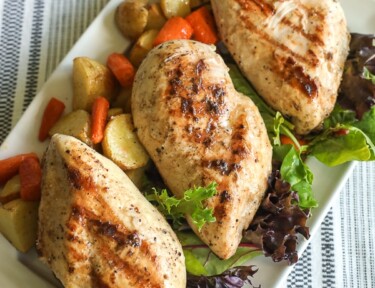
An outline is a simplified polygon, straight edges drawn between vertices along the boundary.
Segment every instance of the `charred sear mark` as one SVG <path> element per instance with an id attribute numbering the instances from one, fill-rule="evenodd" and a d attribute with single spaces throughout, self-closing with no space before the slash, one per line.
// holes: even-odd
<path id="1" fill-rule="evenodd" d="M 227 205 L 223 203 L 219 203 L 221 204 L 216 205 L 214 209 L 213 214 L 216 219 L 216 221 L 219 225 L 223 223 L 223 219 L 227 216 L 226 210 Z"/>
<path id="2" fill-rule="evenodd" d="M 266 18 L 272 17 L 277 12 L 274 7 L 264 1 L 260 0 L 236 0 L 239 5 L 241 6 L 242 10 L 252 11 L 257 10 L 261 12 L 264 16 Z M 283 17 L 281 21 L 284 25 L 288 26 L 294 31 L 292 32 L 298 33 L 310 41 L 322 46 L 325 44 L 319 36 L 319 33 L 311 34 L 306 33 L 304 26 L 302 25 L 297 26 L 288 19 L 288 17 Z M 309 13 L 308 18 L 309 19 L 319 18 L 318 19 L 317 23 L 324 23 L 324 15 L 317 10 L 307 7 L 300 3 L 298 8 L 294 10 L 294 16 L 305 12 L 305 11 Z M 302 23 L 302 18 L 300 22 Z"/>
<path id="3" fill-rule="evenodd" d="M 202 88 L 202 78 L 200 77 L 198 78 L 191 78 L 191 86 L 192 84 L 191 88 L 193 93 L 195 94 L 199 93 L 199 92 Z"/>
<path id="4" fill-rule="evenodd" d="M 250 0 L 252 1 L 246 0 L 236 0 L 237 3 L 241 6 L 243 10 L 253 10 L 255 9 L 262 12 L 264 15 L 269 16 L 273 15 L 275 12 L 272 6 L 265 2 L 266 1 L 258 0 Z"/>
<path id="5" fill-rule="evenodd" d="M 191 113 L 194 115 L 194 110 L 193 103 L 192 99 L 188 99 L 182 98 L 181 101 L 181 110 L 183 114 L 186 114 L 190 112 Z"/>
<path id="6" fill-rule="evenodd" d="M 206 161 L 203 163 L 205 167 L 219 171 L 222 175 L 228 175 L 233 172 L 236 171 L 240 170 L 241 167 L 240 164 L 236 163 L 230 163 L 222 159 L 217 159 L 219 160 Z"/>
<path id="7" fill-rule="evenodd" d="M 230 195 L 227 190 L 225 190 L 221 192 L 220 195 L 220 203 L 224 203 L 230 201 L 231 198 Z"/>
<path id="8" fill-rule="evenodd" d="M 213 101 L 210 99 L 206 99 L 207 108 L 207 112 L 211 113 L 212 114 L 219 114 L 220 112 L 220 106 L 218 102 L 214 101 Z"/>
<path id="9" fill-rule="evenodd" d="M 237 119 L 236 124 L 234 127 L 231 140 L 231 146 L 230 146 L 232 154 L 234 155 L 234 159 L 238 160 L 243 159 L 249 154 L 249 148 L 246 146 L 251 144 L 246 142 L 245 135 L 247 132 L 246 115 L 242 114 L 240 115 L 239 115 Z"/>
<path id="10" fill-rule="evenodd" d="M 93 189 L 94 185 L 94 180 L 90 176 L 90 173 L 87 173 L 89 176 L 84 176 L 80 171 L 80 170 L 70 166 L 66 166 L 69 181 L 75 189 L 80 190 L 89 190 Z M 89 167 L 85 167 L 85 169 L 90 169 Z"/>
<path id="11" fill-rule="evenodd" d="M 113 239 L 117 244 L 118 248 L 125 246 L 130 246 L 135 248 L 141 246 L 141 240 L 136 232 L 130 233 L 131 234 L 126 234 L 118 230 L 118 225 L 112 224 L 107 221 L 102 221 L 95 219 L 90 219 L 88 223 L 88 228 L 93 229 L 94 233 Z"/>
<path id="12" fill-rule="evenodd" d="M 180 78 L 178 76 L 174 78 L 173 78 L 169 81 L 170 85 L 170 91 L 171 95 L 175 95 L 179 92 L 177 92 L 180 88 L 182 86 L 182 82 Z"/>
<path id="13" fill-rule="evenodd" d="M 303 69 L 301 66 L 297 65 L 295 61 L 290 57 L 289 56 L 285 63 L 283 74 L 284 74 L 284 79 L 292 86 L 297 88 L 308 97 L 313 98 L 317 96 L 317 86 L 315 82 L 310 76 L 305 74 Z"/>
<path id="14" fill-rule="evenodd" d="M 200 76 L 203 70 L 206 69 L 206 66 L 203 59 L 200 59 L 197 64 L 195 70 L 195 74 Z"/>
<path id="15" fill-rule="evenodd" d="M 109 288 L 110 286 L 106 283 L 105 282 L 101 275 L 97 272 L 94 266 L 93 266 L 90 273 L 91 283 L 92 287 L 97 288 Z"/>
<path id="16" fill-rule="evenodd" d="M 220 86 L 215 85 L 211 87 L 214 98 L 220 106 L 224 104 L 224 98 L 226 93 L 225 92 L 224 88 Z"/>

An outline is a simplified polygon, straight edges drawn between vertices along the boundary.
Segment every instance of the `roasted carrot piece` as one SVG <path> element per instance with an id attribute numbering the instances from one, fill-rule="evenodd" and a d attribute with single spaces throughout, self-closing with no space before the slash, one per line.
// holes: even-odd
<path id="1" fill-rule="evenodd" d="M 123 55 L 119 53 L 113 53 L 108 56 L 107 61 L 107 65 L 114 75 L 119 82 L 122 87 L 128 87 L 132 85 L 134 79 L 135 73 L 135 69 L 131 62 Z"/>
<path id="2" fill-rule="evenodd" d="M 172 17 L 166 22 L 159 32 L 153 43 L 153 46 L 156 46 L 164 42 L 172 40 L 183 39 L 190 39 L 192 35 L 193 31 L 193 30 L 190 24 L 184 18 L 180 17 Z"/>
<path id="3" fill-rule="evenodd" d="M 100 143 L 102 140 L 104 136 L 104 131 L 107 119 L 108 112 L 109 108 L 109 103 L 107 99 L 103 97 L 98 97 L 100 98 L 96 98 L 93 104 L 92 109 L 92 132 L 91 139 L 94 145 L 95 144 Z"/>
<path id="4" fill-rule="evenodd" d="M 41 185 L 42 173 L 40 164 L 38 159 L 29 157 L 23 160 L 20 165 L 19 169 L 20 181 L 20 196 L 22 200 L 29 201 L 35 201 L 40 200 L 41 196 Z"/>
<path id="5" fill-rule="evenodd" d="M 38 156 L 34 153 L 28 153 L 24 154 L 20 154 L 6 159 L 0 160 L 0 184 L 3 184 L 18 173 L 18 172 L 21 162 L 27 158 L 33 158 L 38 159 Z"/>
<path id="6" fill-rule="evenodd" d="M 189 23 L 193 29 L 193 39 L 194 39 L 203 43 L 210 44 L 214 44 L 218 41 L 218 37 L 213 17 L 209 10 L 204 6 L 193 12 L 185 18 Z"/>
<path id="7" fill-rule="evenodd" d="M 65 108 L 65 104 L 61 101 L 53 97 L 52 97 L 48 103 L 44 111 L 38 137 L 40 141 L 43 141 L 47 139 L 49 130 L 53 127 L 54 124 L 58 121 L 62 114 Z"/>
<path id="8" fill-rule="evenodd" d="M 294 146 L 296 150 L 299 150 L 299 146 L 298 148 L 296 144 L 295 144 L 291 138 L 285 135 L 280 135 L 280 140 L 282 145 L 285 145 L 289 144 Z M 300 146 L 302 146 L 308 144 L 308 142 L 306 140 L 302 139 L 297 139 Z"/>

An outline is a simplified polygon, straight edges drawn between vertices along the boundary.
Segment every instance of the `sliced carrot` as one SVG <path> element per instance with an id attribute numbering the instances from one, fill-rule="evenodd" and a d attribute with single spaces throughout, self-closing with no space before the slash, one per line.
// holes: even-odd
<path id="1" fill-rule="evenodd" d="M 97 144 L 101 142 L 104 136 L 104 131 L 107 119 L 108 112 L 109 108 L 109 103 L 107 99 L 103 97 L 98 97 L 100 98 L 96 98 L 93 104 L 92 109 L 92 132 L 91 139 L 93 143 L 93 144 Z"/>
<path id="2" fill-rule="evenodd" d="M 57 121 L 58 121 L 62 114 L 65 108 L 65 104 L 61 101 L 53 97 L 52 97 L 48 103 L 44 111 L 41 124 L 39 131 L 39 137 L 38 137 L 40 141 L 43 141 L 47 139 L 49 131 Z"/>
<path id="3" fill-rule="evenodd" d="M 107 65 L 114 75 L 119 82 L 122 87 L 128 87 L 132 85 L 134 79 L 135 73 L 135 69 L 131 62 L 123 55 L 119 53 L 113 53 L 108 56 L 107 61 Z"/>
<path id="4" fill-rule="evenodd" d="M 280 140 L 282 145 L 293 145 L 297 151 L 298 149 L 299 151 L 299 147 L 297 147 L 297 146 L 291 138 L 285 135 L 280 135 Z M 302 146 L 308 144 L 308 142 L 306 140 L 302 139 L 297 139 L 298 142 L 300 146 Z"/>
<path id="5" fill-rule="evenodd" d="M 41 185 L 42 173 L 40 164 L 38 159 L 29 157 L 23 160 L 20 165 L 19 169 L 20 181 L 20 196 L 22 200 L 29 201 L 35 201 L 40 200 L 41 196 Z"/>
<path id="6" fill-rule="evenodd" d="M 153 46 L 156 46 L 160 44 L 171 40 L 184 39 L 190 39 L 194 30 L 192 28 L 188 21 L 181 17 L 172 17 L 166 22 L 159 32 L 153 43 Z"/>
<path id="7" fill-rule="evenodd" d="M 6 159 L 0 160 L 0 184 L 3 184 L 18 173 L 18 172 L 21 162 L 27 158 L 33 158 L 38 159 L 38 158 L 37 154 L 33 153 L 27 153 L 25 154 L 20 154 Z"/>
<path id="8" fill-rule="evenodd" d="M 185 18 L 189 23 L 193 29 L 193 39 L 194 39 L 203 43 L 210 44 L 214 44 L 219 40 L 214 22 L 213 16 L 207 8 L 204 6 L 193 12 Z"/>

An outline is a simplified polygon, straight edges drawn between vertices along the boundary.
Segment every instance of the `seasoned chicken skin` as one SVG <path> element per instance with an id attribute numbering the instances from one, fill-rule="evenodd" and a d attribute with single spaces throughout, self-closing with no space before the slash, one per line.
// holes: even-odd
<path id="1" fill-rule="evenodd" d="M 165 43 L 153 49 L 141 65 L 136 75 L 132 95 L 132 110 L 134 122 L 139 138 L 151 156 L 166 184 L 177 197 L 181 197 L 184 191 L 195 186 L 206 186 L 213 182 L 218 184 L 217 189 L 218 193 L 207 201 L 206 205 L 213 209 L 216 222 L 206 223 L 199 232 L 188 215 L 187 219 L 199 237 L 220 257 L 226 259 L 234 254 L 242 237 L 243 230 L 247 228 L 259 206 L 267 186 L 267 179 L 271 169 L 271 148 L 264 123 L 256 107 L 249 98 L 235 91 L 226 66 L 221 57 L 214 52 L 215 47 L 188 40 L 178 40 Z"/>
<path id="2" fill-rule="evenodd" d="M 331 113 L 336 101 L 337 93 L 349 47 L 349 35 L 344 14 L 339 2 L 335 0 L 285 0 L 281 1 L 269 0 L 211 0 L 213 10 L 220 34 L 223 41 L 244 74 L 268 104 L 292 120 L 295 125 L 296 132 L 300 134 L 306 134 L 312 130 L 320 127 L 321 122 Z"/>
<path id="3" fill-rule="evenodd" d="M 73 137 L 55 134 L 44 156 L 43 169 L 42 195 L 39 213 L 39 226 L 37 248 L 42 259 L 52 270 L 65 287 L 171 287 L 186 287 L 186 272 L 182 248 L 175 234 L 163 217 L 143 196 L 124 173 L 124 172 L 109 160 Z"/>

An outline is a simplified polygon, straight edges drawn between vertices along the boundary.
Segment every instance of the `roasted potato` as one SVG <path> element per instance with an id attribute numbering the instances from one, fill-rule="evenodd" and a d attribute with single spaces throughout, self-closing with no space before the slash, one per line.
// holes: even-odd
<path id="1" fill-rule="evenodd" d="M 128 87 L 124 88 L 124 86 L 120 91 L 112 105 L 113 108 L 121 108 L 123 109 L 125 113 L 131 113 L 131 101 L 132 87 Z"/>
<path id="2" fill-rule="evenodd" d="M 0 203 L 4 204 L 18 198 L 20 198 L 20 177 L 17 173 L 17 175 L 13 177 L 9 180 L 6 183 L 0 193 Z"/>
<path id="3" fill-rule="evenodd" d="M 195 8 L 204 4 L 208 4 L 211 2 L 208 0 L 191 0 L 189 1 L 190 7 L 191 9 Z"/>
<path id="4" fill-rule="evenodd" d="M 109 120 L 114 117 L 118 115 L 123 114 L 124 112 L 122 108 L 112 108 L 108 110 L 107 120 L 108 119 Z"/>
<path id="5" fill-rule="evenodd" d="M 139 67 L 141 63 L 146 56 L 149 51 L 153 48 L 153 44 L 154 40 L 158 34 L 158 30 L 148 30 L 146 31 L 141 35 L 133 46 L 130 52 L 129 59 L 134 66 Z"/>
<path id="6" fill-rule="evenodd" d="M 144 177 L 147 165 L 144 166 L 136 169 L 128 170 L 125 171 L 125 172 L 130 179 L 135 185 L 138 189 L 142 189 L 143 183 L 143 177 Z"/>
<path id="7" fill-rule="evenodd" d="M 61 118 L 59 120 L 52 128 L 49 132 L 49 134 L 51 137 L 55 134 L 60 134 L 69 135 L 74 137 L 80 140 L 90 146 L 94 146 L 91 140 L 91 116 L 87 111 L 79 109 L 67 114 Z"/>
<path id="8" fill-rule="evenodd" d="M 141 35 L 145 28 L 147 24 L 148 18 L 148 10 L 146 7 L 147 1 L 141 1 L 133 0 L 131 1 L 125 1 L 118 6 L 115 13 L 115 21 L 117 26 L 123 35 L 128 38 L 135 39 Z"/>
<path id="9" fill-rule="evenodd" d="M 169 19 L 169 18 L 177 16 L 184 17 L 188 15 L 191 12 L 189 0 L 161 0 L 160 4 L 163 12 L 165 16 Z"/>
<path id="10" fill-rule="evenodd" d="M 11 201 L 0 207 L 0 231 L 11 243 L 17 249 L 22 252 L 26 252 L 35 244 L 37 231 L 37 224 L 38 208 L 39 202 L 34 202 L 24 201 L 20 199 L 15 200 Z"/>
<path id="11" fill-rule="evenodd" d="M 102 142 L 103 154 L 119 166 L 123 170 L 135 169 L 146 165 L 149 159 L 148 154 L 140 143 L 134 129 L 131 116 L 130 114 L 122 114 L 112 118 L 108 123 L 105 129 L 104 138 Z"/>
<path id="12" fill-rule="evenodd" d="M 105 97 L 110 101 L 116 93 L 116 83 L 110 70 L 105 66 L 98 62 L 86 57 L 79 57 L 74 59 L 73 64 L 73 110 L 82 109 L 91 112 L 91 107 L 95 99 L 101 96 Z"/>
<path id="13" fill-rule="evenodd" d="M 155 29 L 157 30 L 161 29 L 167 20 L 163 12 L 159 3 L 153 3 L 149 6 L 148 11 L 148 17 L 147 24 L 145 30 Z"/>

